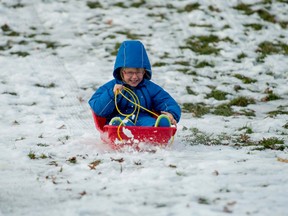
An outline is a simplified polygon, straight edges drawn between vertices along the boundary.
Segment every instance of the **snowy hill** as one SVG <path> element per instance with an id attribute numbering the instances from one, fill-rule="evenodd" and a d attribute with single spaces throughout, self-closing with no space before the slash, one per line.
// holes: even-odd
<path id="1" fill-rule="evenodd" d="M 284 0 L 242 0 L 195 1 L 181 0 L 177 1 L 151 0 L 128 1 L 98 0 L 1 0 L 0 5 L 0 97 L 1 101 L 0 176 L 0 215 L 189 215 L 274 215 L 281 216 L 287 214 L 288 166 L 288 59 L 288 2 Z M 153 72 L 152 80 L 164 88 L 175 98 L 182 108 L 182 116 L 173 146 L 166 149 L 155 149 L 151 152 L 137 152 L 130 150 L 115 152 L 102 144 L 98 133 L 95 129 L 87 102 L 97 88 L 112 78 L 112 71 L 117 50 L 121 42 L 128 39 L 141 40 L 147 49 Z"/>

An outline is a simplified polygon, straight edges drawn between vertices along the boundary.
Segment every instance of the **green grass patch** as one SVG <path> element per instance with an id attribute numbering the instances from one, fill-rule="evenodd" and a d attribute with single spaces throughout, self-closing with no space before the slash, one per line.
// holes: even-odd
<path id="1" fill-rule="evenodd" d="M 261 9 L 257 10 L 256 12 L 260 17 L 262 19 L 268 22 L 275 23 L 276 23 L 276 19 L 274 15 L 270 14 L 267 10 Z"/>
<path id="2" fill-rule="evenodd" d="M 255 111 L 250 109 L 241 109 L 239 113 L 237 114 L 249 117 L 255 117 L 256 115 L 255 116 Z"/>
<path id="3" fill-rule="evenodd" d="M 211 24 L 202 24 L 190 23 L 189 26 L 192 27 L 200 27 L 207 28 L 211 28 L 214 26 Z"/>
<path id="4" fill-rule="evenodd" d="M 186 86 L 186 90 L 188 94 L 193 95 L 197 95 L 197 93 L 196 93 L 192 90 L 190 86 Z"/>
<path id="5" fill-rule="evenodd" d="M 118 31 L 114 33 L 125 35 L 127 38 L 127 39 L 136 40 L 140 40 L 141 39 L 141 35 L 132 33 L 132 32 L 128 30 L 126 31 Z"/>
<path id="6" fill-rule="evenodd" d="M 275 111 L 271 111 L 267 113 L 269 117 L 274 117 L 278 115 L 288 115 L 288 111 L 280 110 L 273 110 Z"/>
<path id="7" fill-rule="evenodd" d="M 255 12 L 251 9 L 251 5 L 243 3 L 240 3 L 234 7 L 232 7 L 236 10 L 242 11 L 243 12 L 247 15 L 250 15 L 254 13 Z"/>
<path id="8" fill-rule="evenodd" d="M 207 146 L 214 145 L 227 145 L 227 143 L 231 142 L 232 138 L 232 137 L 227 135 L 226 133 L 222 133 L 218 135 L 209 134 L 200 130 L 196 128 L 190 128 L 188 132 L 190 133 L 188 134 L 183 137 L 183 141 L 191 145 L 200 145 L 198 144 L 205 145 L 209 145 Z"/>
<path id="9" fill-rule="evenodd" d="M 212 12 L 218 12 L 218 13 L 222 11 L 220 9 L 215 7 L 211 5 L 209 5 L 208 9 Z"/>
<path id="10" fill-rule="evenodd" d="M 118 52 L 119 47 L 120 49 L 121 43 L 117 42 L 114 47 L 114 48 L 111 53 L 111 55 L 116 56 Z"/>
<path id="11" fill-rule="evenodd" d="M 35 40 L 35 42 L 41 44 L 45 44 L 46 45 L 46 49 L 47 48 L 55 49 L 60 46 L 57 42 L 51 41 L 37 40 Z"/>
<path id="12" fill-rule="evenodd" d="M 48 147 L 50 145 L 43 143 L 38 143 L 37 146 L 42 147 Z"/>
<path id="13" fill-rule="evenodd" d="M 147 3 L 146 2 L 145 0 L 141 0 L 137 2 L 133 2 L 130 6 L 130 7 L 139 8 Z"/>
<path id="14" fill-rule="evenodd" d="M 28 155 L 29 158 L 33 160 L 36 159 L 37 159 L 35 152 L 31 151 L 30 151 Z"/>
<path id="15" fill-rule="evenodd" d="M 288 46 L 286 43 L 280 42 L 275 43 L 269 41 L 265 41 L 261 43 L 260 43 L 256 52 L 260 53 L 260 55 L 257 60 L 259 62 L 263 61 L 264 58 L 269 55 L 275 54 L 279 54 L 288 55 Z"/>
<path id="16" fill-rule="evenodd" d="M 260 100 L 263 102 L 271 101 L 276 100 L 282 99 L 280 96 L 272 92 L 269 92 L 269 94 Z"/>
<path id="17" fill-rule="evenodd" d="M 34 85 L 34 86 L 42 88 L 55 88 L 56 86 L 56 84 L 55 83 L 51 83 L 46 85 L 44 84 L 37 83 L 35 84 Z"/>
<path id="18" fill-rule="evenodd" d="M 18 94 L 15 92 L 9 92 L 5 91 L 1 94 L 8 94 L 13 96 L 17 96 Z"/>
<path id="19" fill-rule="evenodd" d="M 176 61 L 174 64 L 185 66 L 190 66 L 190 62 L 186 61 Z"/>
<path id="20" fill-rule="evenodd" d="M 246 24 L 243 26 L 248 27 L 249 27 L 255 30 L 256 31 L 262 30 L 263 27 L 264 26 L 258 23 L 252 23 L 250 24 Z"/>
<path id="21" fill-rule="evenodd" d="M 197 64 L 193 67 L 197 68 L 212 67 L 212 69 L 215 65 L 212 63 L 210 63 L 206 61 L 200 61 L 202 62 L 197 62 Z"/>
<path id="22" fill-rule="evenodd" d="M 0 51 L 3 51 L 8 50 L 12 48 L 11 42 L 9 40 L 8 43 L 7 41 L 5 45 L 0 45 Z"/>
<path id="23" fill-rule="evenodd" d="M 273 150 L 278 150 L 283 151 L 287 146 L 284 145 L 284 140 L 282 139 L 280 139 L 276 137 L 273 137 L 269 138 L 264 138 L 258 142 L 258 146 L 260 147 L 257 147 L 253 150 L 264 150 L 268 149 Z"/>
<path id="24" fill-rule="evenodd" d="M 198 3 L 190 3 L 192 4 L 187 4 L 184 8 L 180 9 L 178 9 L 178 13 L 189 12 L 193 11 L 194 10 L 198 10 L 200 6 L 200 4 Z"/>
<path id="25" fill-rule="evenodd" d="M 86 5 L 91 9 L 102 8 L 102 6 L 100 2 L 98 1 L 88 1 Z"/>
<path id="26" fill-rule="evenodd" d="M 225 92 L 219 90 L 213 89 L 209 94 L 208 93 L 206 98 L 213 98 L 217 100 L 226 100 L 226 95 L 229 93 Z"/>
<path id="27" fill-rule="evenodd" d="M 25 57 L 31 55 L 27 52 L 21 51 L 17 51 L 15 52 L 10 52 L 11 55 L 16 55 L 21 57 Z"/>
<path id="28" fill-rule="evenodd" d="M 245 126 L 246 127 L 239 128 L 238 131 L 245 131 L 241 134 L 236 136 L 232 136 L 225 134 L 227 133 L 223 133 L 216 135 L 207 133 L 200 130 L 196 128 L 186 128 L 185 131 L 186 135 L 183 136 L 182 141 L 191 145 L 209 145 L 207 146 L 216 145 L 228 145 L 233 146 L 237 148 L 242 147 L 246 147 L 251 146 L 253 150 L 278 150 L 282 151 L 288 148 L 284 143 L 284 140 L 276 137 L 264 138 L 258 141 L 251 141 L 249 134 L 253 134 L 252 128 Z"/>
<path id="29" fill-rule="evenodd" d="M 115 3 L 113 6 L 119 7 L 122 8 L 130 8 L 122 2 L 117 2 L 119 3 Z"/>
<path id="30" fill-rule="evenodd" d="M 185 74 L 190 75 L 196 76 L 197 74 L 197 72 L 195 71 L 191 71 L 191 69 L 189 68 L 180 68 L 176 70 L 178 71 Z"/>
<path id="31" fill-rule="evenodd" d="M 157 17 L 161 18 L 161 20 L 167 19 L 167 18 L 166 14 L 160 13 L 148 13 L 147 16 L 150 17 Z"/>
<path id="32" fill-rule="evenodd" d="M 20 36 L 20 33 L 15 31 L 11 29 L 9 25 L 5 24 L 1 26 L 1 28 L 5 35 L 15 37 Z"/>
<path id="33" fill-rule="evenodd" d="M 160 67 L 165 66 L 168 64 L 164 62 L 156 62 L 151 66 L 154 67 Z"/>
<path id="34" fill-rule="evenodd" d="M 246 58 L 248 56 L 246 54 L 242 52 L 242 53 L 237 56 L 237 59 L 240 60 Z"/>
<path id="35" fill-rule="evenodd" d="M 238 129 L 238 131 L 246 130 L 245 131 L 245 133 L 248 134 L 252 134 L 253 133 L 253 129 L 251 127 L 245 126 L 243 127 Z"/>
<path id="36" fill-rule="evenodd" d="M 232 107 L 231 109 L 231 105 L 227 104 L 220 104 L 222 105 L 217 106 L 212 113 L 213 114 L 223 116 L 232 116 L 234 113 Z"/>
<path id="37" fill-rule="evenodd" d="M 247 57 L 247 55 L 246 54 L 242 52 L 241 54 L 237 55 L 237 59 L 233 59 L 234 62 L 240 63 L 243 61 L 241 60 Z"/>
<path id="38" fill-rule="evenodd" d="M 240 74 L 235 74 L 234 77 L 241 80 L 244 84 L 249 84 L 257 82 L 257 80 L 255 79 L 250 78 Z"/>
<path id="39" fill-rule="evenodd" d="M 202 36 L 193 36 L 187 39 L 186 42 L 186 46 L 182 47 L 179 48 L 182 49 L 189 49 L 199 54 L 204 55 L 218 54 L 220 50 L 220 49 L 215 47 L 215 44 L 219 42 L 221 40 L 215 35 L 210 35 L 206 36 L 204 35 Z"/>
<path id="40" fill-rule="evenodd" d="M 202 103 L 195 103 L 197 104 L 189 103 L 184 103 L 183 106 L 183 112 L 187 112 L 192 113 L 192 115 L 196 117 L 200 117 L 208 113 L 209 113 L 210 109 L 211 108 L 206 105 Z"/>
<path id="41" fill-rule="evenodd" d="M 250 104 L 255 104 L 255 100 L 253 98 L 243 97 L 245 96 L 241 96 L 239 97 L 238 97 L 230 101 L 229 105 L 234 106 L 246 107 L 247 106 Z"/>

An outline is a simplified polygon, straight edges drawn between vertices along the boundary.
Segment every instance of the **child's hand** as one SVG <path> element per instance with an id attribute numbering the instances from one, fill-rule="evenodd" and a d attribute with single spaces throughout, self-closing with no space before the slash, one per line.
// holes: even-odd
<path id="1" fill-rule="evenodd" d="M 163 111 L 161 111 L 161 113 L 167 115 L 169 118 L 172 125 L 176 125 L 177 123 L 177 121 L 176 121 L 171 113 Z"/>
<path id="2" fill-rule="evenodd" d="M 122 89 L 123 91 L 124 86 L 123 88 L 123 85 L 119 84 L 115 84 L 113 90 L 114 94 L 118 94 Z"/>

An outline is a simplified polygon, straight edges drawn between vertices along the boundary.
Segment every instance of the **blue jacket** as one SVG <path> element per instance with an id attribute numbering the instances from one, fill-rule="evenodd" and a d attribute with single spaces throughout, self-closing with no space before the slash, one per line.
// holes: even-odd
<path id="1" fill-rule="evenodd" d="M 113 90 L 115 84 L 122 84 L 126 87 L 131 89 L 138 97 L 141 105 L 147 109 L 157 112 L 165 111 L 172 114 L 177 122 L 179 122 L 181 114 L 181 109 L 175 100 L 162 88 L 158 85 L 150 81 L 152 74 L 151 66 L 145 49 L 143 45 L 140 41 L 124 41 L 119 48 L 114 67 L 113 75 L 115 79 L 112 80 L 100 87 L 93 95 L 89 102 L 90 105 L 93 111 L 99 116 L 107 118 L 108 123 L 112 117 L 119 116 L 119 114 L 115 107 L 114 97 L 115 98 Z M 144 68 L 146 72 L 143 81 L 136 87 L 132 87 L 124 83 L 123 82 L 120 75 L 120 71 L 122 67 L 133 68 Z M 117 97 L 117 105 L 121 112 L 128 114 L 132 113 L 134 109 L 134 105 L 119 94 Z M 141 109 L 138 117 L 150 115 L 147 111 Z M 123 90 L 122 93 L 133 101 L 130 94 Z"/>

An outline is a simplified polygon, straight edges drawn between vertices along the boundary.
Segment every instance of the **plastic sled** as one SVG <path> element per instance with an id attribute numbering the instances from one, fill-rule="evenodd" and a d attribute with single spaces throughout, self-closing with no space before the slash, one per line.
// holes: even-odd
<path id="1" fill-rule="evenodd" d="M 120 126 L 120 135 L 121 139 L 119 138 L 117 130 L 118 130 L 118 126 L 106 125 L 106 118 L 101 117 L 97 116 L 92 110 L 94 121 L 96 128 L 100 133 L 100 137 L 103 142 L 108 144 L 112 149 L 119 149 L 125 146 L 130 146 L 137 149 L 139 144 L 142 143 L 149 145 L 164 147 L 168 145 L 171 138 L 175 135 L 176 131 L 176 127 L 160 127 L 126 126 Z"/>

